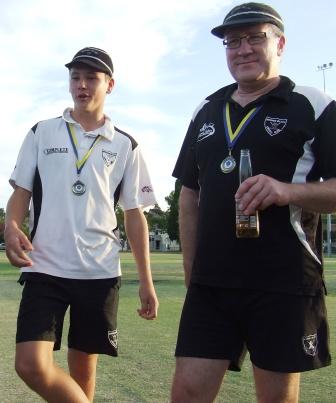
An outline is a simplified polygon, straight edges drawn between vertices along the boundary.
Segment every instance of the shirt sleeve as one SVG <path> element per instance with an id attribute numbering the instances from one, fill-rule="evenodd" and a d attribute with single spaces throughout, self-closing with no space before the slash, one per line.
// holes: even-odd
<path id="1" fill-rule="evenodd" d="M 132 150 L 130 150 L 127 161 L 121 185 L 120 197 L 119 202 L 123 210 L 127 210 L 137 208 L 145 208 L 150 206 L 154 206 L 157 202 L 153 190 L 153 188 L 146 164 L 138 145 Z"/>
<path id="2" fill-rule="evenodd" d="M 316 133 L 315 140 L 312 145 L 318 164 L 320 176 L 324 179 L 336 178 L 336 103 L 333 99 L 325 108 L 316 121 Z"/>
<path id="3" fill-rule="evenodd" d="M 172 175 L 176 178 L 179 179 L 182 184 L 183 185 L 192 189 L 199 190 L 199 169 L 198 169 L 195 151 L 195 145 L 196 141 L 195 138 L 194 121 L 192 120 L 190 124 L 182 146 Z"/>
<path id="4" fill-rule="evenodd" d="M 18 186 L 32 192 L 34 179 L 37 165 L 37 145 L 36 134 L 31 130 L 30 130 L 24 140 L 19 152 L 16 164 L 14 169 L 8 182 L 14 187 Z"/>

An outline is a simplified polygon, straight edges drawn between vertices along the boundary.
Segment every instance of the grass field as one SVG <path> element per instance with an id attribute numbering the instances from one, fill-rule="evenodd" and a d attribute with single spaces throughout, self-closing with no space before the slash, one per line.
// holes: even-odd
<path id="1" fill-rule="evenodd" d="M 179 317 L 185 293 L 180 254 L 152 254 L 153 275 L 160 303 L 159 319 L 148 323 L 139 318 L 135 310 L 138 306 L 136 273 L 132 256 L 127 253 L 122 253 L 123 276 L 119 314 L 119 358 L 101 356 L 99 360 L 96 398 L 94 402 L 143 403 L 163 403 L 168 402 L 172 375 L 174 370 L 174 350 Z M 16 283 L 18 270 L 10 267 L 3 252 L 0 251 L 0 403 L 33 403 L 42 401 L 19 380 L 13 368 L 15 341 L 16 316 L 22 288 Z M 317 371 L 302 374 L 302 389 L 300 403 L 336 403 L 336 370 L 334 365 Z M 247 403 L 255 402 L 253 383 L 249 361 L 247 358 L 241 373 L 229 373 L 225 380 L 217 402 Z M 327 303 L 330 322 L 332 354 L 336 358 L 336 258 L 326 260 L 326 281 L 329 292 Z M 66 368 L 66 331 L 64 332 L 62 350 L 54 355 L 60 366 Z"/>

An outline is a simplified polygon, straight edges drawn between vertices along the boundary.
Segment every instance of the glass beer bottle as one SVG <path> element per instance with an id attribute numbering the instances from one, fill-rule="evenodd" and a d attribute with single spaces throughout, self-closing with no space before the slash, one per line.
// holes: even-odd
<path id="1" fill-rule="evenodd" d="M 257 210 L 253 215 L 244 215 L 242 211 L 240 211 L 238 205 L 240 204 L 236 201 L 236 234 L 237 238 L 255 238 L 259 237 L 259 215 Z M 242 149 L 240 154 L 239 177 L 239 182 L 240 184 L 246 179 L 252 175 L 252 168 L 251 164 L 250 151 L 247 149 Z"/>

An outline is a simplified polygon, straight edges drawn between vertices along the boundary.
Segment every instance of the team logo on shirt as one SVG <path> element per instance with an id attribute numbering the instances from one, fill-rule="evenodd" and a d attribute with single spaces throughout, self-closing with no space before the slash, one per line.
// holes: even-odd
<path id="1" fill-rule="evenodd" d="M 271 136 L 277 135 L 278 134 L 285 128 L 287 123 L 287 119 L 275 118 L 274 118 L 267 116 L 264 122 L 264 126 L 267 133 Z"/>
<path id="2" fill-rule="evenodd" d="M 108 332 L 108 339 L 111 345 L 116 349 L 117 349 L 118 343 L 118 332 L 116 328 L 115 330 L 109 331 Z"/>
<path id="3" fill-rule="evenodd" d="M 311 356 L 315 356 L 317 352 L 317 344 L 318 346 L 317 334 L 314 334 L 312 335 L 303 336 L 302 338 L 303 348 L 306 354 Z"/>
<path id="4" fill-rule="evenodd" d="M 213 123 L 204 123 L 204 124 L 200 130 L 198 135 L 197 142 L 199 142 L 214 134 L 215 132 L 215 124 Z"/>
<path id="5" fill-rule="evenodd" d="M 114 163 L 116 159 L 117 155 L 117 153 L 109 152 L 111 151 L 102 150 L 102 157 L 105 164 L 108 167 Z"/>
<path id="6" fill-rule="evenodd" d="M 141 190 L 144 194 L 145 192 L 149 193 L 154 191 L 153 190 L 151 186 L 144 186 L 144 188 L 143 186 Z"/>

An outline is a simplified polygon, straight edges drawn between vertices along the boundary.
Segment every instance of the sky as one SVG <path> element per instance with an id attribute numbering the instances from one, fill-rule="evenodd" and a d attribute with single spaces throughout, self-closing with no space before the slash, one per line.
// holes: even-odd
<path id="1" fill-rule="evenodd" d="M 232 78 L 226 66 L 225 53 L 221 41 L 209 32 L 213 27 L 221 24 L 226 14 L 241 1 L 220 0 L 60 0 L 56 1 L 38 0 L 13 0 L 1 3 L 0 24 L 1 61 L 0 66 L 1 109 L 0 208 L 5 207 L 12 191 L 8 179 L 14 167 L 20 146 L 29 129 L 40 120 L 60 116 L 65 108 L 73 104 L 68 89 L 68 71 L 64 66 L 78 50 L 86 46 L 100 47 L 110 53 L 114 64 L 116 85 L 112 93 L 106 98 L 105 112 L 118 127 L 136 139 L 146 159 L 159 205 L 164 210 L 168 207 L 164 199 L 174 188 L 174 179 L 171 175 L 181 145 L 194 110 L 205 97 L 223 86 L 232 83 Z M 329 93 L 332 97 L 336 98 L 336 61 L 335 32 L 336 0 L 309 1 L 305 0 L 274 0 L 267 2 L 280 13 L 285 23 L 286 46 L 282 61 L 281 74 L 288 76 L 297 84 L 316 87 Z M 335 64 L 330 68 L 321 72 L 317 66 Z"/>

